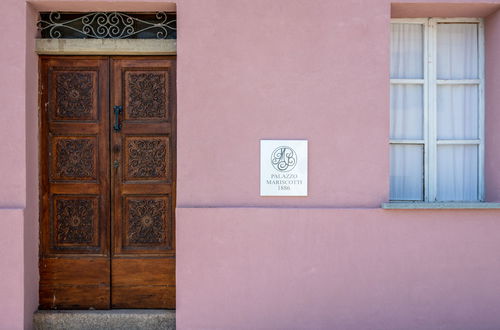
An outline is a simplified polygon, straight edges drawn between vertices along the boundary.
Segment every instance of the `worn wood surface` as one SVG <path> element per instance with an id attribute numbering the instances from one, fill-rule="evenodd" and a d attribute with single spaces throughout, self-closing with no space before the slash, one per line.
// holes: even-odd
<path id="1" fill-rule="evenodd" d="M 50 286 L 40 286 L 40 294 L 39 309 L 64 309 L 68 310 L 77 309 L 109 309 L 110 304 L 109 303 L 110 290 L 109 286 L 99 285 L 71 286 L 64 286 L 56 285 Z"/>
<path id="2" fill-rule="evenodd" d="M 61 285 L 73 285 L 77 286 L 88 285 L 100 285 L 109 286 L 110 280 L 110 259 L 105 257 L 100 258 L 84 259 L 77 257 L 67 257 L 53 258 L 44 258 L 40 259 L 40 285 L 51 285 L 56 281 L 61 283 Z"/>
<path id="3" fill-rule="evenodd" d="M 92 258 L 64 257 L 62 258 L 44 258 L 40 259 L 40 309 L 80 309 L 85 308 L 102 309 L 106 309 L 110 307 L 110 263 L 109 258 Z"/>
<path id="4" fill-rule="evenodd" d="M 113 298 L 112 308 L 125 309 L 138 308 L 137 306 L 142 306 L 139 308 L 147 309 L 174 309 L 176 305 L 175 286 L 126 286 L 128 287 L 112 286 L 112 292 Z"/>
<path id="5" fill-rule="evenodd" d="M 143 306 L 140 308 L 164 308 L 171 309 L 175 308 L 175 259 L 171 258 L 153 258 L 149 259 L 143 258 L 123 258 L 119 259 L 113 259 L 112 266 L 113 271 L 112 276 L 112 308 L 138 308 L 133 306 Z"/>
<path id="6" fill-rule="evenodd" d="M 115 258 L 112 262 L 112 270 L 113 268 L 112 279 L 113 285 L 122 286 L 133 286 L 148 285 L 152 286 L 157 285 L 164 285 L 175 286 L 175 259 L 171 258 L 167 258 L 160 262 L 155 258 L 121 258 L 119 259 Z"/>

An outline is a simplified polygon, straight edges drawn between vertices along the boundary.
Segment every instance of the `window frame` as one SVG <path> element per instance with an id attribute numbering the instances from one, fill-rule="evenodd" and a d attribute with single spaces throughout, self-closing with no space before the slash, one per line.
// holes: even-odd
<path id="1" fill-rule="evenodd" d="M 485 139 L 485 74 L 484 70 L 485 58 L 484 19 L 480 18 L 393 18 L 390 23 L 419 24 L 423 26 L 423 79 L 398 79 L 390 78 L 390 86 L 397 85 L 407 85 L 414 84 L 421 85 L 423 89 L 423 139 L 419 140 L 389 138 L 389 145 L 423 145 L 424 161 L 423 172 L 423 200 L 413 200 L 417 202 L 437 202 L 437 145 L 478 145 L 478 186 L 477 201 L 482 202 L 485 198 L 484 177 Z M 441 23 L 473 23 L 478 25 L 478 79 L 454 80 L 438 80 L 436 63 L 437 55 L 437 26 Z M 437 140 L 437 85 L 478 85 L 478 139 L 456 140 Z M 396 202 L 412 202 L 412 200 L 390 200 Z M 392 121 L 392 107 L 389 114 Z M 463 201 L 450 201 L 454 202 L 465 202 Z"/>

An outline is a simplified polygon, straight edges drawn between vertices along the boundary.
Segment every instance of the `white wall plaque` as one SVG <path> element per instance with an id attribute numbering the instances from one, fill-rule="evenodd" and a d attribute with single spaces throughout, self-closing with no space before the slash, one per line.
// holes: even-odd
<path id="1" fill-rule="evenodd" d="M 260 196 L 307 196 L 308 192 L 308 140 L 261 140 L 261 160 L 260 173 L 261 177 L 260 188 Z"/>

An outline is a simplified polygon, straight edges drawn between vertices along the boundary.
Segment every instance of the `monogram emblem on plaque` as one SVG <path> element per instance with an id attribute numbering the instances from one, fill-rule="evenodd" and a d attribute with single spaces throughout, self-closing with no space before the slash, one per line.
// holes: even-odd
<path id="1" fill-rule="evenodd" d="M 281 172 L 287 172 L 292 170 L 295 166 L 297 162 L 297 155 L 295 151 L 291 148 L 287 146 L 280 146 L 274 150 L 271 156 L 271 163 L 275 169 Z"/>

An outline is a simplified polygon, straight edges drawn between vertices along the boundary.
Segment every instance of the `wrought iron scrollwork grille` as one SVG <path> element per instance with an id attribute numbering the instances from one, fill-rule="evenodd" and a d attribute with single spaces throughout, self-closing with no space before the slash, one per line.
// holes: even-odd
<path id="1" fill-rule="evenodd" d="M 51 12 L 49 13 L 41 13 L 37 25 L 41 33 L 42 38 L 72 38 L 123 39 L 127 38 L 148 39 L 176 39 L 176 14 L 163 12 L 151 13 L 132 13 L 110 12 L 74 13 L 67 13 Z"/>

